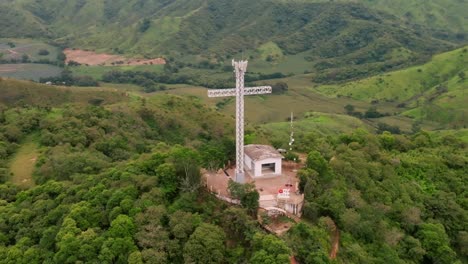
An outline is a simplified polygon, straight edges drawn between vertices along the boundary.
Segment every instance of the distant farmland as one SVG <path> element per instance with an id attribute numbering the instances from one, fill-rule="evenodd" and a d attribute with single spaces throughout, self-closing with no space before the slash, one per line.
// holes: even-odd
<path id="1" fill-rule="evenodd" d="M 59 48 L 55 47 L 39 41 L 28 39 L 0 39 L 0 58 L 7 60 L 16 60 L 20 61 L 25 54 L 30 61 L 34 61 L 47 60 L 53 62 L 57 61 L 57 56 L 59 52 Z M 40 51 L 47 51 L 47 54 L 40 55 Z M 10 43 L 15 45 L 12 47 L 8 44 Z"/>
<path id="2" fill-rule="evenodd" d="M 30 63 L 28 64 L 0 64 L 0 77 L 15 78 L 15 79 L 30 80 L 39 81 L 40 78 L 58 76 L 63 70 L 59 67 L 47 64 L 34 64 Z"/>

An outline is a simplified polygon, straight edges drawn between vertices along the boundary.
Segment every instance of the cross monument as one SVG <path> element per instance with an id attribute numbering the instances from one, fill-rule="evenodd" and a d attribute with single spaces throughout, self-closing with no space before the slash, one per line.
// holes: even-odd
<path id="1" fill-rule="evenodd" d="M 244 95 L 248 95 L 267 94 L 272 93 L 272 89 L 270 86 L 248 87 L 244 87 L 244 76 L 247 69 L 248 61 L 231 61 L 236 75 L 236 88 L 226 89 L 216 89 L 208 90 L 208 97 L 221 97 L 236 96 L 236 174 L 235 181 L 239 183 L 245 183 L 244 166 Z"/>

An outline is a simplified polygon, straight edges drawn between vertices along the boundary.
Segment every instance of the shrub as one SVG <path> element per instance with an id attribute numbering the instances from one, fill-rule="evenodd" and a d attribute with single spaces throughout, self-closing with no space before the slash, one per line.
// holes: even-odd
<path id="1" fill-rule="evenodd" d="M 46 56 L 50 54 L 50 52 L 49 51 L 45 49 L 41 49 L 40 51 L 39 49 L 38 55 L 42 56 Z"/>

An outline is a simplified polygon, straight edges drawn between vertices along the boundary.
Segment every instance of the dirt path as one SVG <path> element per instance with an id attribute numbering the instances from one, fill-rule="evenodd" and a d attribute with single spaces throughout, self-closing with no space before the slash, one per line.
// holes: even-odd
<path id="1" fill-rule="evenodd" d="M 24 188 L 29 188 L 35 185 L 33 180 L 32 175 L 37 158 L 38 154 L 38 144 L 31 140 L 27 140 L 24 144 L 22 144 L 15 156 L 13 158 L 10 164 L 10 170 L 12 174 L 11 179 L 12 182 L 17 185 Z"/>
<path id="2" fill-rule="evenodd" d="M 12 54 L 17 55 L 19 55 L 19 53 L 11 49 L 6 50 Z"/>
<path id="3" fill-rule="evenodd" d="M 335 223 L 334 226 L 332 230 L 332 246 L 329 257 L 332 260 L 336 259 L 339 249 L 339 244 L 340 238 L 339 231 Z"/>

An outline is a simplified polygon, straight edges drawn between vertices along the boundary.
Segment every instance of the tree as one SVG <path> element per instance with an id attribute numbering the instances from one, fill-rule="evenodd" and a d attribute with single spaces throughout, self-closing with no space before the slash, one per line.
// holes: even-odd
<path id="1" fill-rule="evenodd" d="M 252 219 L 247 213 L 245 209 L 234 207 L 230 207 L 224 211 L 223 216 L 223 226 L 229 236 L 233 238 L 236 241 L 247 244 L 252 240 L 256 229 L 257 222 Z"/>
<path id="2" fill-rule="evenodd" d="M 21 62 L 23 63 L 27 63 L 30 62 L 30 58 L 27 54 L 23 54 L 21 58 Z"/>
<path id="3" fill-rule="evenodd" d="M 464 80 L 466 76 L 465 72 L 464 71 L 460 71 L 458 74 L 458 75 L 461 80 Z"/>
<path id="4" fill-rule="evenodd" d="M 149 28 L 151 25 L 151 20 L 147 18 L 144 18 L 139 27 L 139 31 L 142 33 L 146 32 Z"/>
<path id="5" fill-rule="evenodd" d="M 217 144 L 204 144 L 200 149 L 200 154 L 203 165 L 206 169 L 213 171 L 215 171 L 219 169 L 224 167 L 226 165 L 228 158 L 225 149 L 223 145 L 219 143 L 215 143 Z"/>
<path id="6" fill-rule="evenodd" d="M 256 233 L 253 238 L 253 248 L 254 252 L 251 258 L 249 263 L 256 264 L 270 263 L 273 264 L 282 264 L 289 263 L 290 250 L 284 241 L 271 234 L 265 235 L 260 233 Z"/>
<path id="7" fill-rule="evenodd" d="M 119 215 L 116 219 L 112 221 L 111 226 L 108 231 L 108 235 L 111 237 L 131 237 L 135 234 L 136 229 L 135 225 L 133 221 L 129 216 L 125 215 Z"/>
<path id="8" fill-rule="evenodd" d="M 349 104 L 348 104 L 343 108 L 345 109 L 347 114 L 350 115 L 354 112 L 355 108 L 353 105 Z"/>
<path id="9" fill-rule="evenodd" d="M 222 263 L 224 259 L 225 253 L 225 235 L 222 229 L 216 226 L 204 223 L 200 225 L 190 237 L 184 247 L 184 257 L 185 263 L 210 264 Z"/>
<path id="10" fill-rule="evenodd" d="M 284 82 L 278 82 L 273 85 L 272 86 L 272 93 L 275 94 L 282 94 L 288 91 L 288 84 Z"/>
<path id="11" fill-rule="evenodd" d="M 178 145 L 173 147 L 169 155 L 169 159 L 175 167 L 176 173 L 179 178 L 179 188 L 184 192 L 193 192 L 197 191 L 200 187 L 201 183 L 201 179 L 199 163 L 200 158 L 198 153 L 195 150 Z"/>
<path id="12" fill-rule="evenodd" d="M 364 117 L 367 118 L 378 118 L 384 116 L 384 115 L 379 112 L 378 111 L 376 107 L 374 106 L 371 107 L 365 112 Z"/>
<path id="13" fill-rule="evenodd" d="M 427 256 L 435 263 L 454 263 L 456 259 L 456 253 L 451 249 L 450 244 L 450 240 L 446 234 L 444 226 L 439 223 L 425 223 L 420 225 L 420 229 L 417 233 L 417 236 L 420 240 L 423 247 L 427 252 Z"/>
<path id="14" fill-rule="evenodd" d="M 395 146 L 395 141 L 396 141 L 394 136 L 389 132 L 385 131 L 379 138 L 380 142 L 385 149 L 390 150 Z"/>
<path id="15" fill-rule="evenodd" d="M 178 239 L 183 241 L 187 240 L 197 226 L 199 226 L 201 222 L 201 219 L 199 215 L 186 212 L 182 211 L 177 211 L 170 216 L 169 224 L 171 231 L 172 235 Z"/>
<path id="16" fill-rule="evenodd" d="M 128 264 L 143 264 L 143 261 L 141 252 L 137 251 L 134 252 L 129 255 L 128 262 Z"/>
<path id="17" fill-rule="evenodd" d="M 80 242 L 76 236 L 80 233 L 80 229 L 76 227 L 76 223 L 73 219 L 69 218 L 65 218 L 63 222 L 62 226 L 56 237 L 58 250 L 54 256 L 54 260 L 59 263 L 75 263 L 78 259 L 76 253 L 80 247 Z"/>
<path id="18" fill-rule="evenodd" d="M 238 183 L 232 180 L 230 180 L 228 184 L 228 189 L 232 198 L 240 200 L 242 206 L 247 209 L 250 214 L 254 215 L 257 211 L 259 204 L 259 194 L 255 187 L 254 183 L 248 183 L 244 184 Z"/>
<path id="19" fill-rule="evenodd" d="M 329 263 L 328 254 L 330 247 L 330 241 L 329 243 L 330 236 L 326 230 L 326 229 L 306 224 L 302 222 L 290 229 L 288 238 L 291 242 L 292 248 L 296 254 L 296 258 L 302 263 Z"/>
<path id="20" fill-rule="evenodd" d="M 398 248 L 401 257 L 410 260 L 414 262 L 412 263 L 421 263 L 424 257 L 425 254 L 426 256 L 426 251 L 423 249 L 419 240 L 411 236 L 407 236 L 399 243 Z"/>
<path id="21" fill-rule="evenodd" d="M 328 170 L 328 165 L 326 161 L 319 152 L 314 150 L 309 153 L 307 157 L 306 164 L 307 168 L 312 169 L 318 172 L 320 176 L 323 176 Z"/>
<path id="22" fill-rule="evenodd" d="M 49 51 L 45 49 L 42 49 L 38 51 L 38 55 L 42 56 L 46 56 L 50 54 L 50 52 Z"/>
<path id="23" fill-rule="evenodd" d="M 165 196 L 168 201 L 171 201 L 177 196 L 178 192 L 178 178 L 173 164 L 167 163 L 165 163 L 157 167 L 156 172 L 158 181 L 158 185 L 162 188 Z"/>

